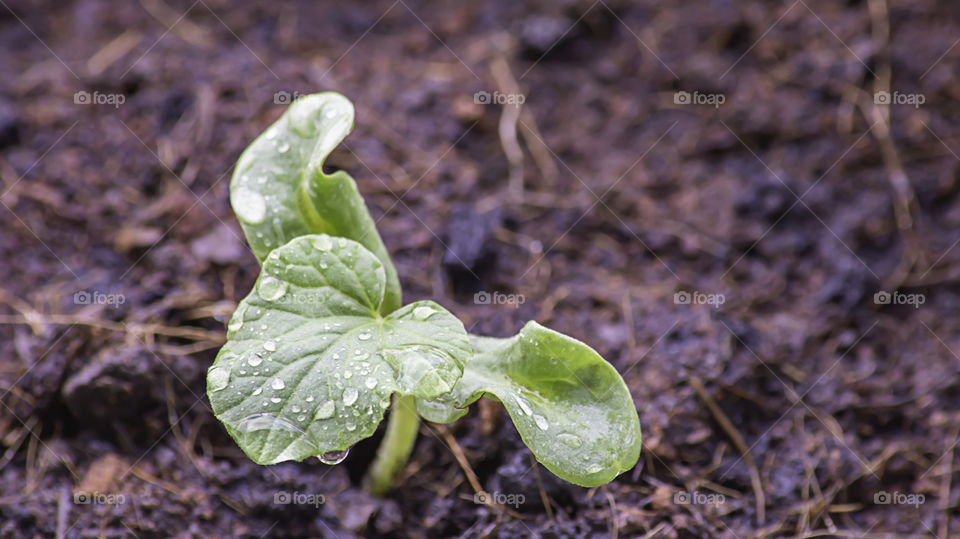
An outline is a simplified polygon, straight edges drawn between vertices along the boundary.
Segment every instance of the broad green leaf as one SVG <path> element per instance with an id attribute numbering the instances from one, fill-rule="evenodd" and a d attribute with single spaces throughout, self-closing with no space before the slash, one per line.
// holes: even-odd
<path id="1" fill-rule="evenodd" d="M 401 293 L 396 271 L 354 181 L 345 171 L 324 174 L 323 165 L 326 157 L 352 130 L 354 119 L 354 107 L 348 99 L 337 93 L 329 92 L 309 95 L 295 99 L 283 115 L 248 147 L 240 157 L 231 180 L 230 193 L 231 202 L 252 250 L 262 263 L 272 251 L 294 238 L 309 234 L 327 234 L 355 240 L 371 251 L 381 260 L 386 276 L 386 289 L 382 312 L 386 314 L 401 306 Z"/>
<path id="2" fill-rule="evenodd" d="M 559 477 L 582 486 L 597 486 L 607 483 L 636 464 L 641 448 L 641 435 L 638 415 L 627 387 L 615 369 L 586 344 L 530 321 L 515 337 L 504 339 L 470 336 L 477 354 L 465 365 L 462 377 L 452 393 L 433 399 L 417 399 L 417 409 L 429 421 L 448 423 L 466 414 L 466 407 L 483 395 L 492 396 L 503 403 L 524 442 L 544 466 Z"/>
<path id="3" fill-rule="evenodd" d="M 381 315 L 387 281 L 383 262 L 356 241 L 324 235 L 307 235 L 295 239 L 269 253 L 253 291 L 241 302 L 228 325 L 228 339 L 207 375 L 207 392 L 216 415 L 248 456 L 263 465 L 344 450 L 374 433 L 394 392 L 430 399 L 449 392 L 460 378 L 463 365 L 474 352 L 461 322 L 435 302 L 415 302 L 386 316 Z"/>

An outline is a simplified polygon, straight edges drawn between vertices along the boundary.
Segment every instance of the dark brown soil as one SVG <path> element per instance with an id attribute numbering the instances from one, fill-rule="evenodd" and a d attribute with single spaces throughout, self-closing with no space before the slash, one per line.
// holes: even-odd
<path id="1" fill-rule="evenodd" d="M 0 471 L 0 537 L 437 536 L 562 537 L 959 536 L 957 439 L 960 432 L 960 106 L 959 6 L 953 2 L 826 1 L 768 2 L 586 0 L 458 2 L 408 0 L 356 2 L 173 0 L 4 1 L 0 7 Z M 247 460 L 210 413 L 203 377 L 225 336 L 224 322 L 259 270 L 227 202 L 230 169 L 245 145 L 284 111 L 273 96 L 339 90 L 357 105 L 357 128 L 328 163 L 355 175 L 399 269 L 407 300 L 433 298 L 454 311 L 473 332 L 506 336 L 530 318 L 586 341 L 619 369 L 635 397 L 645 435 L 639 466 L 602 488 L 579 489 L 536 467 L 499 404 L 485 403 L 448 428 L 425 424 L 402 485 L 385 499 L 370 499 L 358 486 L 378 440 L 358 444 L 344 464 L 332 468 L 316 461 L 260 467 Z M 510 107 L 474 104 L 477 91 L 524 94 L 517 144 L 499 133 L 502 112 L 510 132 Z M 475 503 L 468 473 L 487 491 L 525 501 L 506 512 Z M 479 291 L 523 295 L 521 305 L 477 304 Z M 921 105 L 875 106 L 874 92 L 889 91 L 895 100 L 924 98 Z M 701 100 L 720 93 L 722 105 L 674 103 L 678 90 Z M 325 503 L 275 504 L 275 497 L 295 492 Z M 122 104 L 75 104 L 77 92 Z M 724 295 L 723 305 L 696 304 L 714 294 Z M 677 293 L 697 293 L 691 303 L 674 300 Z M 91 504 L 73 495 L 97 492 Z M 891 305 L 874 300 L 895 291 Z"/>

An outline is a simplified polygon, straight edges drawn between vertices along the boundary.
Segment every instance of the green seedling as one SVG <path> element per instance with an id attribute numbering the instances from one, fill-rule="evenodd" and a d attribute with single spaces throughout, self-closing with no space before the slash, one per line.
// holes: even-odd
<path id="1" fill-rule="evenodd" d="M 300 98 L 241 155 L 231 182 L 231 202 L 250 245 L 262 267 L 257 283 L 229 320 L 227 340 L 207 374 L 207 391 L 214 411 L 241 449 L 255 462 L 266 465 L 316 456 L 327 465 L 343 461 L 352 445 L 374 434 L 387 409 L 391 408 L 384 438 L 367 474 L 367 487 L 376 494 L 387 492 L 410 456 L 421 419 L 448 424 L 467 414 L 467 407 L 482 396 L 501 402 L 536 459 L 557 476 L 584 487 L 605 484 L 637 463 L 641 446 L 640 424 L 630 392 L 616 370 L 588 345 L 531 321 L 511 339 L 468 335 L 459 319 L 432 300 L 402 305 L 398 276 L 353 179 L 346 172 L 324 173 L 323 161 L 353 128 L 353 104 L 337 93 L 320 93 Z"/>

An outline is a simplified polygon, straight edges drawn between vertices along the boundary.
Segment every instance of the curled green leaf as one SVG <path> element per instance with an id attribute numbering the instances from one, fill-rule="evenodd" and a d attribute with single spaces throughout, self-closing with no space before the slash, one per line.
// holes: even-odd
<path id="1" fill-rule="evenodd" d="M 207 375 L 208 394 L 215 413 L 248 457 L 263 465 L 344 450 L 375 432 L 393 393 L 431 399 L 450 391 L 461 377 L 462 367 L 473 352 L 462 323 L 438 304 L 428 301 L 415 302 L 386 316 L 381 315 L 387 282 L 382 261 L 356 241 L 324 235 L 305 235 L 271 252 L 263 262 L 263 271 L 250 295 L 242 301 L 229 323 L 227 341 Z"/>
<path id="2" fill-rule="evenodd" d="M 383 265 L 386 276 L 386 290 L 382 313 L 387 314 L 401 305 L 401 291 L 396 271 L 353 179 L 346 172 L 324 173 L 323 164 L 328 155 L 352 130 L 355 110 L 349 100 L 337 93 L 325 92 L 301 97 L 295 100 L 281 117 L 252 143 L 240 157 L 231 180 L 230 193 L 231 202 L 253 252 L 262 263 L 274 249 L 297 237 L 309 234 L 327 234 L 351 239 L 358 242 L 375 254 Z"/>
<path id="3" fill-rule="evenodd" d="M 503 403 L 524 442 L 543 465 L 559 477 L 582 486 L 597 486 L 607 483 L 636 464 L 641 450 L 641 435 L 638 415 L 627 387 L 615 369 L 586 344 L 530 321 L 515 337 L 504 339 L 474 336 L 470 339 L 477 353 L 466 365 L 460 381 L 451 393 L 435 399 L 418 399 L 417 408 L 422 417 L 430 421 L 448 423 L 464 415 L 468 406 L 482 395 L 491 396 Z"/>

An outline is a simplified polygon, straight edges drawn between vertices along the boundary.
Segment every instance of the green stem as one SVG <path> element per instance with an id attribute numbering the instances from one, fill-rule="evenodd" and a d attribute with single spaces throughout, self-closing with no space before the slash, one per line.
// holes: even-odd
<path id="1" fill-rule="evenodd" d="M 419 425 L 419 416 L 416 410 L 414 396 L 397 396 L 394 400 L 389 417 L 386 433 L 379 447 L 375 458 L 368 473 L 367 482 L 367 488 L 374 495 L 381 496 L 387 493 L 393 485 L 394 480 L 406 464 L 414 447 Z"/>

